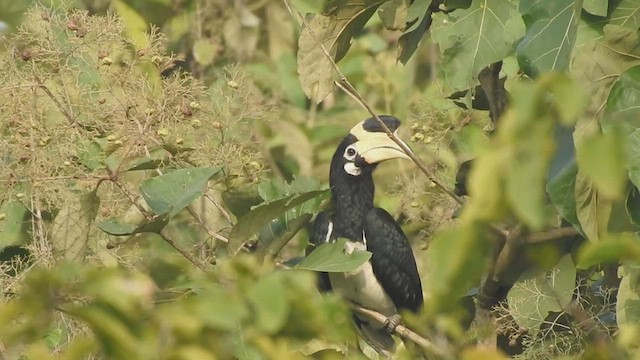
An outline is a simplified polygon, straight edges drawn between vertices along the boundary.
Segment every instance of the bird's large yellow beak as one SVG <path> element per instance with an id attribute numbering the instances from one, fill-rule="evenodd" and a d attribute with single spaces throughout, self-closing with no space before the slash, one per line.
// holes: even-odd
<path id="1" fill-rule="evenodd" d="M 386 160 L 398 158 L 405 159 L 410 159 L 410 157 L 404 152 L 400 146 L 396 143 L 384 132 L 374 132 L 366 131 L 363 127 L 361 122 L 351 130 L 351 134 L 355 136 L 358 140 L 354 144 L 359 155 L 369 164 L 375 164 Z M 393 132 L 397 134 L 397 129 Z"/>

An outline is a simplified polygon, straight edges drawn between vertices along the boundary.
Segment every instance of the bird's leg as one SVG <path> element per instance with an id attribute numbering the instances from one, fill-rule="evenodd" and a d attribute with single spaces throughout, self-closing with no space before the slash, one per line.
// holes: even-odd
<path id="1" fill-rule="evenodd" d="M 398 314 L 394 314 L 386 319 L 384 324 L 389 334 L 391 334 L 395 333 L 395 329 L 401 322 L 401 316 Z"/>

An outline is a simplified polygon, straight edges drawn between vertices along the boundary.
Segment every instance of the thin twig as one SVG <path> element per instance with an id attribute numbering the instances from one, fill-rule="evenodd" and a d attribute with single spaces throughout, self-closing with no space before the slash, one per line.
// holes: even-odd
<path id="1" fill-rule="evenodd" d="M 165 228 L 159 232 L 160 237 L 177 251 L 185 258 L 189 261 L 199 269 L 204 272 L 207 272 L 207 269 L 200 262 L 196 260 L 187 252 L 178 246 L 168 235 Z"/>
<path id="2" fill-rule="evenodd" d="M 228 223 L 232 225 L 234 224 L 232 220 L 230 215 L 224 207 L 217 202 L 215 198 L 208 193 L 205 192 L 204 196 L 218 209 L 228 222 Z"/>
<path id="3" fill-rule="evenodd" d="M 226 243 L 228 243 L 229 239 L 225 237 L 210 229 L 205 223 L 200 215 L 196 211 L 192 209 L 191 205 L 186 207 L 187 210 L 190 214 L 201 226 L 209 235 L 217 239 Z"/>
<path id="4" fill-rule="evenodd" d="M 340 79 L 335 82 L 343 86 L 339 87 L 353 98 L 378 122 L 390 139 L 391 139 L 406 153 L 416 165 L 438 188 L 453 199 L 460 205 L 464 204 L 463 200 L 452 191 L 445 187 L 427 168 L 420 158 L 416 156 L 406 143 L 398 138 L 384 123 L 378 115 L 366 101 L 349 81 L 337 65 L 334 59 L 321 41 L 316 36 L 304 17 L 298 12 L 294 8 L 289 0 L 284 0 L 285 5 L 290 13 L 293 17 L 297 16 L 308 30 L 311 36 L 317 43 L 326 58 L 328 59 L 331 66 Z"/>
<path id="5" fill-rule="evenodd" d="M 428 340 L 401 324 L 398 324 L 394 330 L 394 332 L 400 336 L 413 342 L 420 346 L 428 352 L 441 358 L 446 358 L 453 359 L 452 353 L 447 353 Z M 352 304 L 351 309 L 356 312 L 366 316 L 374 320 L 382 325 L 386 325 L 388 318 L 384 315 L 378 312 Z"/>

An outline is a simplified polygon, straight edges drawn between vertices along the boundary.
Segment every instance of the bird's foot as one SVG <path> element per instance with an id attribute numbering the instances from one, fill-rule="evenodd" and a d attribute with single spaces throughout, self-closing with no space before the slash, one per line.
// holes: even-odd
<path id="1" fill-rule="evenodd" d="M 389 334 L 391 334 L 395 333 L 395 330 L 397 326 L 401 323 L 401 317 L 398 313 L 394 315 L 389 317 L 385 320 L 385 327 Z"/>

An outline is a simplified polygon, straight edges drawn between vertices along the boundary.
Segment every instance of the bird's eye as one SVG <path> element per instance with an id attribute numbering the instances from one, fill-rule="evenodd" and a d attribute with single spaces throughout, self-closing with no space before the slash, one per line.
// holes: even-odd
<path id="1" fill-rule="evenodd" d="M 344 156 L 347 160 L 351 160 L 355 159 L 357 152 L 355 148 L 351 146 L 349 146 L 345 151 Z"/>

